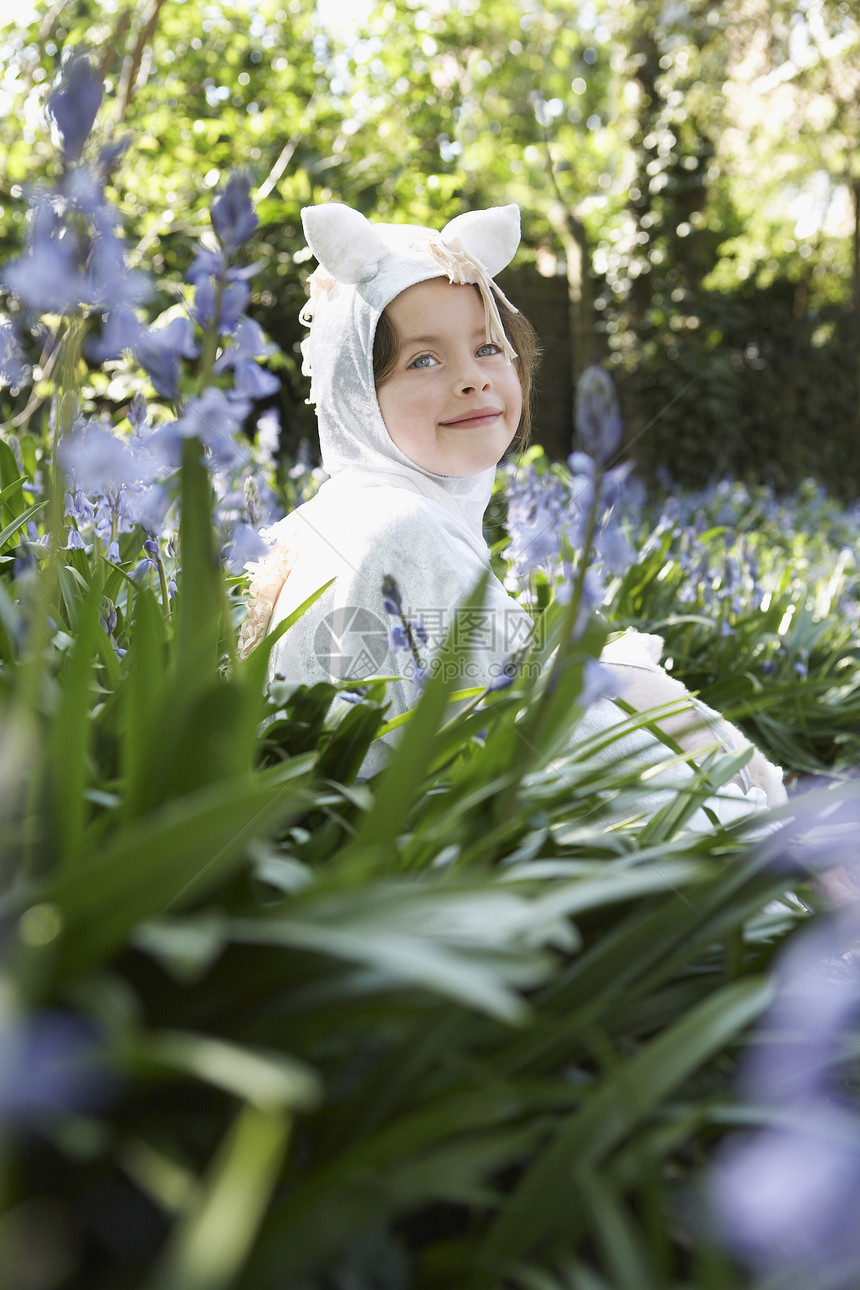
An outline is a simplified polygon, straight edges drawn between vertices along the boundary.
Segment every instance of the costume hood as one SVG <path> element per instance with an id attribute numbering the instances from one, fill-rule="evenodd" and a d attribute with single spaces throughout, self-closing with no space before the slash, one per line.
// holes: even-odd
<path id="1" fill-rule="evenodd" d="M 372 224 L 360 213 L 337 202 L 303 209 L 302 218 L 308 244 L 320 264 L 309 280 L 310 300 L 300 316 L 311 330 L 302 347 L 305 373 L 312 376 L 311 400 L 316 404 L 323 467 L 332 478 L 345 471 L 366 472 L 412 488 L 460 515 L 474 533 L 480 534 L 481 518 L 491 494 L 495 472 L 492 468 L 472 476 L 454 478 L 433 474 L 411 461 L 390 439 L 379 409 L 373 373 L 373 349 L 378 319 L 387 305 L 406 288 L 436 277 L 446 277 L 453 283 L 475 283 L 482 296 L 489 339 L 501 348 L 510 363 L 516 356 L 506 336 L 497 307 L 497 297 L 515 312 L 492 278 L 512 260 L 520 239 L 519 207 L 512 205 L 465 213 L 450 221 L 440 233 L 411 225 Z"/>
<path id="2" fill-rule="evenodd" d="M 381 611 L 380 587 L 383 574 L 399 572 L 411 604 L 427 612 L 460 605 L 490 561 L 481 523 L 494 484 L 495 468 L 465 477 L 438 476 L 411 461 L 391 440 L 379 409 L 373 373 L 373 347 L 378 321 L 387 304 L 409 287 L 436 277 L 477 286 L 483 301 L 488 338 L 500 347 L 509 362 L 516 357 L 502 325 L 497 298 L 515 312 L 492 278 L 512 260 L 521 236 L 517 205 L 466 213 L 449 222 L 441 232 L 405 225 L 371 224 L 363 215 L 341 204 L 330 203 L 301 211 L 308 244 L 320 264 L 309 279 L 310 299 L 301 316 L 311 329 L 303 345 L 304 371 L 312 377 L 311 399 L 316 405 L 323 468 L 330 476 L 314 498 L 261 534 L 272 550 L 260 561 L 247 566 L 251 575 L 248 616 L 242 629 L 241 652 L 246 654 L 274 622 L 287 615 L 332 575 L 338 583 L 312 613 L 305 614 L 278 645 L 274 666 L 295 679 L 316 677 L 314 623 L 333 606 L 369 606 Z M 506 608 L 507 598 L 499 585 L 498 592 Z"/>

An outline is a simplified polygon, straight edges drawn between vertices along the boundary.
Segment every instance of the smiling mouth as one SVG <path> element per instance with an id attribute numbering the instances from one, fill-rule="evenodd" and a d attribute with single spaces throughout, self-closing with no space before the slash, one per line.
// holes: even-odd
<path id="1" fill-rule="evenodd" d="M 491 424 L 502 415 L 502 410 L 494 407 L 483 407 L 465 412 L 456 417 L 440 422 L 440 425 L 449 428 L 461 427 L 465 428 L 478 427 Z"/>

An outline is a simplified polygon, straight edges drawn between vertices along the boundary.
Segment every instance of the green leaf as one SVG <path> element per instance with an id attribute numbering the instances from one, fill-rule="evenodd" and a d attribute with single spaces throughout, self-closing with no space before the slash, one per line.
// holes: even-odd
<path id="1" fill-rule="evenodd" d="M 250 1252 L 263 1215 L 277 1181 L 289 1139 L 290 1119 L 286 1112 L 263 1111 L 248 1105 L 239 1115 L 233 1127 L 221 1143 L 204 1179 L 194 1192 L 174 1226 L 165 1251 L 145 1285 L 145 1290 L 223 1290 L 234 1283 Z"/>
<path id="2" fill-rule="evenodd" d="M 146 1070 L 163 1070 L 193 1077 L 222 1089 L 266 1113 L 289 1109 L 308 1110 L 317 1104 L 321 1091 L 318 1079 L 307 1065 L 283 1053 L 256 1049 L 231 1043 L 221 1039 L 189 1032 L 159 1030 L 145 1032 L 136 1043 L 131 1056 L 132 1062 Z"/>
<path id="3" fill-rule="evenodd" d="M 46 745 L 48 799 L 45 804 L 51 833 L 51 850 L 60 871 L 77 860 L 80 851 L 87 808 L 84 792 L 91 772 L 90 749 L 94 732 L 90 709 L 93 702 L 93 660 L 98 634 L 104 635 L 100 623 L 101 591 L 95 584 L 82 599 L 77 618 L 76 635 L 61 682 L 57 709 L 48 731 Z"/>
<path id="4" fill-rule="evenodd" d="M 170 908 L 177 909 L 199 902 L 211 889 L 246 860 L 249 842 L 283 825 L 306 809 L 306 799 L 293 767 L 202 787 L 132 822 L 110 835 L 87 865 L 78 866 L 74 875 L 42 886 L 30 898 L 57 907 L 63 932 L 55 951 L 54 969 L 58 975 L 71 975 L 104 961 L 121 948 L 136 923 Z"/>
<path id="5" fill-rule="evenodd" d="M 390 763 L 380 775 L 376 791 L 376 805 L 366 816 L 354 845 L 359 848 L 391 844 L 396 836 L 414 798 L 421 790 L 422 779 L 434 755 L 436 737 L 443 720 L 449 699 L 455 688 L 459 662 L 466 650 L 455 642 L 453 628 L 437 658 L 437 665 L 405 730 Z M 488 575 L 484 573 L 461 608 L 467 611 L 479 608 L 483 604 Z"/>
<path id="6" fill-rule="evenodd" d="M 41 501 L 30 506 L 16 518 L 5 526 L 0 532 L 0 549 L 35 515 L 46 505 L 46 501 Z"/>
<path id="7" fill-rule="evenodd" d="M 492 1227 L 481 1253 L 481 1261 L 498 1267 L 499 1261 L 524 1255 L 564 1230 L 572 1177 L 578 1167 L 596 1165 L 643 1122 L 669 1094 L 673 1093 L 695 1070 L 733 1040 L 762 1012 L 772 998 L 773 986 L 769 980 L 752 978 L 724 987 L 651 1042 L 618 1069 L 604 1076 L 581 1110 L 570 1118 L 531 1168 Z"/>

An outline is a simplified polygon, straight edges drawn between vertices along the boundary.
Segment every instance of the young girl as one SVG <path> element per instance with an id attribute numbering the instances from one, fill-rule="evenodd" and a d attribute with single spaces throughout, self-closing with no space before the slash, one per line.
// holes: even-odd
<path id="1" fill-rule="evenodd" d="M 390 649 L 386 605 L 393 577 L 406 618 L 419 626 L 423 662 L 430 663 L 451 630 L 470 650 L 457 686 L 486 685 L 500 675 L 507 656 L 527 639 L 532 620 L 491 574 L 482 610 L 468 614 L 460 608 L 490 563 L 481 521 L 493 487 L 496 465 L 518 434 L 527 440 L 536 339 L 530 324 L 511 306 L 492 278 L 511 261 L 519 242 L 519 211 L 514 205 L 461 215 L 437 232 L 407 225 L 373 225 L 347 206 L 332 203 L 303 210 L 304 233 L 320 265 L 310 278 L 311 299 L 302 317 L 311 329 L 303 348 L 317 410 L 323 467 L 330 477 L 314 497 L 268 531 L 271 552 L 252 571 L 251 597 L 240 648 L 245 652 L 331 578 L 335 581 L 274 646 L 270 674 L 304 684 L 398 674 L 387 690 L 391 717 L 408 710 L 416 699 L 410 656 Z M 629 633 L 603 651 L 620 696 L 642 711 L 687 694 L 653 658 L 655 639 Z M 722 790 L 718 814 L 726 819 L 782 797 L 781 775 L 756 751 L 752 773 Z M 671 731 L 691 752 L 715 744 L 734 747 L 748 742 L 707 708 L 691 703 L 692 717 Z M 612 753 L 652 761 L 665 758 L 666 747 L 646 730 L 617 742 Z M 588 735 L 625 719 L 618 707 L 604 698 L 590 708 L 579 730 Z M 368 776 L 385 764 L 391 747 L 377 739 L 362 769 Z M 665 801 L 665 790 L 655 794 L 652 810 Z"/>

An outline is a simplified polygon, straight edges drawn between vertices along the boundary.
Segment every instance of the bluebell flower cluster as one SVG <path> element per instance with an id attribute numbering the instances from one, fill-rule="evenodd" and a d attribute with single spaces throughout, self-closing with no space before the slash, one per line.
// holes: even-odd
<path id="1" fill-rule="evenodd" d="M 574 451 L 568 459 L 568 469 L 530 460 L 525 466 L 508 465 L 506 492 L 509 572 L 504 584 L 511 593 L 532 601 L 540 599 L 535 580 L 553 590 L 556 598 L 563 602 L 569 597 L 577 568 L 583 572 L 583 618 L 603 601 L 607 575 L 621 574 L 634 558 L 633 545 L 622 523 L 625 513 L 625 488 L 633 463 L 609 464 L 620 446 L 623 426 L 610 375 L 603 368 L 591 367 L 585 370 L 577 388 L 577 429 L 586 451 Z"/>
<path id="2" fill-rule="evenodd" d="M 860 635 L 860 594 L 855 553 L 860 504 L 845 505 L 829 498 L 823 487 L 810 480 L 793 494 L 781 496 L 770 486 L 723 480 L 701 490 L 685 492 L 673 488 L 659 509 L 645 519 L 650 531 L 641 549 L 646 554 L 671 535 L 668 555 L 684 574 L 676 592 L 679 606 L 710 619 L 725 638 L 736 634 L 740 621 L 767 609 L 774 595 L 790 590 L 794 603 L 818 620 L 835 614 Z M 810 658 L 803 648 L 789 651 L 781 638 L 762 647 L 761 672 L 768 677 L 784 672 L 802 678 L 808 674 Z"/>
<path id="3" fill-rule="evenodd" d="M 257 226 L 247 174 L 233 174 L 212 201 L 212 236 L 199 247 L 187 275 L 189 298 L 150 323 L 139 310 L 151 290 L 149 278 L 129 266 L 118 214 L 105 197 L 105 179 L 126 145 L 112 142 L 98 150 L 90 139 L 104 93 L 99 69 L 91 54 L 75 49 L 65 56 L 58 83 L 47 102 L 61 151 L 62 173 L 54 188 L 32 191 L 27 241 L 22 254 L 1 269 L 0 281 L 8 296 L 8 315 L 0 313 L 0 380 L 18 390 L 30 376 L 24 337 L 28 327 L 55 328 L 57 344 L 70 316 L 101 320 L 97 334 L 90 325 L 84 352 L 93 363 L 134 364 L 148 374 L 157 397 L 171 404 L 174 412 L 137 394 L 118 428 L 103 416 L 84 415 L 71 392 L 64 392 L 62 417 L 55 397 L 49 424 L 59 437 L 58 460 L 66 476 L 64 549 L 104 555 L 113 563 L 132 562 L 136 582 L 157 576 L 165 605 L 175 589 L 177 545 L 176 479 L 186 439 L 200 442 L 216 495 L 216 520 L 229 568 L 234 572 L 263 552 L 258 530 L 272 522 L 279 509 L 273 488 L 279 433 L 276 411 L 267 414 L 256 443 L 244 430 L 255 401 L 276 394 L 281 382 L 263 363 L 279 352 L 246 311 L 257 266 L 236 261 Z M 26 564 L 47 539 L 35 532 L 22 543 L 20 558 Z M 37 477 L 29 491 L 39 497 L 42 486 Z"/>

